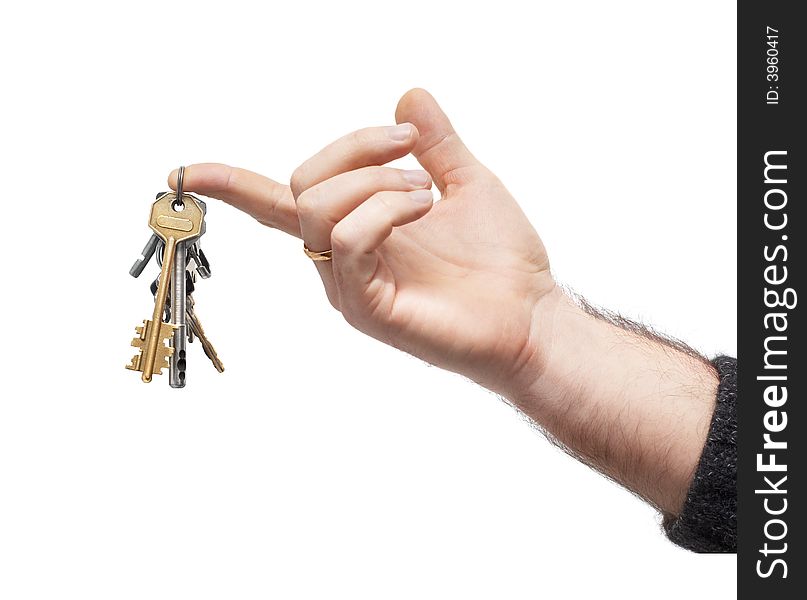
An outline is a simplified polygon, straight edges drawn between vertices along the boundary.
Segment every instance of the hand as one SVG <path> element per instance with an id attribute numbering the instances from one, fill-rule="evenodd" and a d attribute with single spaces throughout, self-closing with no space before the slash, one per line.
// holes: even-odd
<path id="1" fill-rule="evenodd" d="M 400 100 L 396 113 L 397 126 L 364 129 L 341 138 L 301 164 L 287 187 L 249 171 L 216 164 L 193 165 L 185 170 L 185 189 L 222 199 L 243 210 L 265 224 L 302 237 L 310 251 L 332 250 L 333 261 L 315 263 L 331 303 L 359 330 L 432 363 L 463 374 L 508 398 L 571 452 L 642 496 L 671 516 L 681 508 L 709 428 L 717 383 L 713 367 L 693 353 L 634 327 L 625 328 L 592 315 L 560 291 L 550 274 L 548 258 L 541 240 L 503 184 L 470 153 L 432 97 L 424 90 L 412 90 Z M 411 152 L 426 171 L 406 171 L 382 166 Z M 434 181 L 442 198 L 433 204 L 430 189 Z M 172 189 L 176 183 L 176 170 L 168 178 Z"/>
<path id="2" fill-rule="evenodd" d="M 439 366 L 461 373 L 490 388 L 508 395 L 528 385 L 522 373 L 525 364 L 534 359 L 540 334 L 536 306 L 554 287 L 547 256 L 538 235 L 503 184 L 471 154 L 433 98 L 424 90 L 412 90 L 400 100 L 396 113 L 397 126 L 364 129 L 342 137 L 303 163 L 291 177 L 291 190 L 261 176 L 221 165 L 195 165 L 186 169 L 185 188 L 225 199 L 265 223 L 302 236 L 311 251 L 333 249 L 333 261 L 316 263 L 330 301 L 356 329 Z M 412 152 L 426 171 L 410 172 L 379 166 Z M 442 193 L 440 201 L 433 204 L 430 189 L 433 180 Z"/>

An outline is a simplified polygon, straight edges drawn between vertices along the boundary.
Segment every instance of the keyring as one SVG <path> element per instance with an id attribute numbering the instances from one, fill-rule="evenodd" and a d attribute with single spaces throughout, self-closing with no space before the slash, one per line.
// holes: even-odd
<path id="1" fill-rule="evenodd" d="M 177 183 L 176 190 L 177 202 L 183 203 L 183 188 L 185 167 L 180 165 L 178 172 Z"/>

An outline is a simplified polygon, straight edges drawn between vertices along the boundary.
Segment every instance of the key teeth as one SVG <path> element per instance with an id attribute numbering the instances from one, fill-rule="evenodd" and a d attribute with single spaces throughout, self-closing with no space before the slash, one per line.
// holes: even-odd
<path id="1" fill-rule="evenodd" d="M 161 375 L 163 368 L 170 368 L 169 359 L 174 354 L 174 348 L 166 344 L 171 338 L 178 327 L 170 323 L 160 322 L 160 337 L 157 345 L 154 366 L 152 370 L 152 375 Z M 145 320 L 143 326 L 137 326 L 135 329 L 138 334 L 131 342 L 131 346 L 138 348 L 140 352 L 133 356 L 129 365 L 125 365 L 127 370 L 142 371 L 144 362 L 143 357 L 143 352 L 146 346 L 146 340 L 149 329 L 151 325 L 151 321 Z"/>
<path id="2" fill-rule="evenodd" d="M 175 331 L 180 327 L 169 322 L 161 322 L 161 329 L 160 333 L 161 337 L 166 339 L 170 339 L 173 335 Z"/>
<path id="3" fill-rule="evenodd" d="M 154 375 L 162 375 L 162 368 L 170 368 L 169 358 L 173 353 L 173 348 L 166 348 L 172 351 L 162 356 L 158 349 L 158 355 L 155 361 L 152 373 Z M 131 360 L 130 364 L 126 365 L 126 369 L 136 371 L 141 371 L 142 353 L 134 356 Z"/>

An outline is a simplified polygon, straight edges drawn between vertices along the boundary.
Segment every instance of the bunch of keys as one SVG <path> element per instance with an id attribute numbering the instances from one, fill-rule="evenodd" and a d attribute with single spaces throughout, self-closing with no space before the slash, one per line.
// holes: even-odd
<path id="1" fill-rule="evenodd" d="M 206 211 L 205 203 L 191 194 L 183 193 L 184 166 L 179 168 L 176 193 L 168 192 L 159 194 L 152 206 L 149 225 L 154 232 L 129 272 L 134 277 L 139 277 L 154 254 L 162 268 L 159 277 L 150 285 L 155 301 L 152 318 L 136 328 L 137 335 L 131 344 L 141 350 L 125 368 L 141 372 L 143 382 L 150 382 L 153 375 L 160 374 L 165 367 L 169 367 L 169 384 L 175 388 L 184 387 L 186 378 L 186 340 L 192 342 L 195 338 L 199 339 L 205 353 L 219 372 L 223 372 L 224 368 L 202 327 L 194 307 L 193 293 L 197 275 L 205 279 L 210 277 L 210 265 L 200 246 L 200 238 L 205 232 L 204 218 Z"/>

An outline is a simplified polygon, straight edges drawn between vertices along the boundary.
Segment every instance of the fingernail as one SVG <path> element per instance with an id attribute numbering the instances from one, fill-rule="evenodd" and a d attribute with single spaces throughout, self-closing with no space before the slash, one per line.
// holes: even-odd
<path id="1" fill-rule="evenodd" d="M 409 195 L 412 200 L 418 203 L 431 203 L 433 198 L 431 190 L 415 190 L 417 191 L 410 192 Z"/>
<path id="2" fill-rule="evenodd" d="M 390 138 L 395 141 L 405 141 L 410 137 L 412 130 L 411 124 L 406 123 L 395 126 L 387 127 L 387 132 Z"/>
<path id="3" fill-rule="evenodd" d="M 426 171 L 422 170 L 404 170 L 403 175 L 404 179 L 409 183 L 414 186 L 420 187 L 424 186 L 428 183 L 429 179 L 429 175 Z"/>

